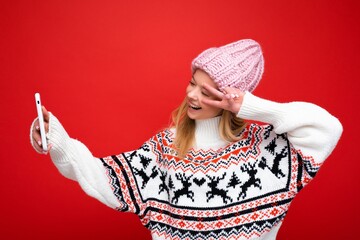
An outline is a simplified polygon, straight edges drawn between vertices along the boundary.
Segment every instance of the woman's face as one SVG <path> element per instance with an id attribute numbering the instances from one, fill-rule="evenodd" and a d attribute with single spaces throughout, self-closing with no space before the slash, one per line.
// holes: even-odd
<path id="1" fill-rule="evenodd" d="M 207 73 L 202 70 L 198 69 L 194 73 L 190 82 L 186 90 L 188 106 L 187 114 L 191 119 L 198 120 L 212 118 L 221 114 L 222 109 L 204 104 L 203 105 L 202 100 L 206 98 L 211 99 L 216 99 L 212 96 L 201 86 L 205 83 L 217 89 L 217 87 L 213 80 L 209 76 Z"/>

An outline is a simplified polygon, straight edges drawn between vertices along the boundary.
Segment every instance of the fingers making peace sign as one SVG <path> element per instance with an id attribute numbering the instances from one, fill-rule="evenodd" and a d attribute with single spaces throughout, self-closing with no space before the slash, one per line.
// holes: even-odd
<path id="1" fill-rule="evenodd" d="M 236 88 L 228 87 L 224 88 L 224 92 L 222 92 L 215 88 L 205 83 L 204 82 L 203 87 L 203 88 L 207 90 L 209 93 L 217 98 L 216 100 L 208 99 L 204 99 L 201 101 L 205 104 L 215 107 L 230 111 L 236 114 L 240 111 L 240 108 L 242 104 L 244 95 L 244 92 L 243 92 Z"/>

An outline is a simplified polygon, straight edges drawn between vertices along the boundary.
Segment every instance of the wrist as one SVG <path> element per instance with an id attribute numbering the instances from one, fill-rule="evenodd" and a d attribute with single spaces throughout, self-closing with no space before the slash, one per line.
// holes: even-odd
<path id="1" fill-rule="evenodd" d="M 50 113 L 49 128 L 47 135 L 48 142 L 51 146 L 50 153 L 51 157 L 54 162 L 67 162 L 66 157 L 67 152 L 69 152 L 71 147 L 70 141 L 71 139 L 62 125 L 56 117 Z"/>
<path id="2" fill-rule="evenodd" d="M 283 116 L 286 114 L 285 110 L 282 104 L 275 102 L 263 99 L 253 95 L 248 91 L 244 96 L 242 105 L 239 112 L 237 113 L 237 117 L 244 119 L 262 122 L 271 124 L 277 126 L 281 124 Z"/>

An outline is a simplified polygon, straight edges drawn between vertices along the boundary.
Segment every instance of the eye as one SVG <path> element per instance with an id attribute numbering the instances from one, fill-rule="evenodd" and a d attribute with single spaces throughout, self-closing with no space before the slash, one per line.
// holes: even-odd
<path id="1" fill-rule="evenodd" d="M 209 95 L 207 93 L 203 92 L 202 91 L 202 95 L 207 96 L 205 97 L 209 97 Z"/>
<path id="2" fill-rule="evenodd" d="M 191 86 L 195 86 L 195 81 L 194 83 L 192 79 L 189 83 Z"/>

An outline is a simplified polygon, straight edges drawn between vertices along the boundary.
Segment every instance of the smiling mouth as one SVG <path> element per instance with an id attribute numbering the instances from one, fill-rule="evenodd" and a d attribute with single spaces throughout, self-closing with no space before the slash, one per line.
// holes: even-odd
<path id="1" fill-rule="evenodd" d="M 202 108 L 195 105 L 189 104 L 189 107 L 195 110 L 199 110 Z"/>

